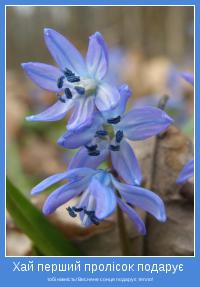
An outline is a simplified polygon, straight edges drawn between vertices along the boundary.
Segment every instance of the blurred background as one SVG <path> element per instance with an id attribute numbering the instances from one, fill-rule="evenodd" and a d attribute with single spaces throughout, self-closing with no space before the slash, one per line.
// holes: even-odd
<path id="1" fill-rule="evenodd" d="M 55 95 L 41 90 L 28 80 L 20 66 L 22 62 L 34 61 L 54 64 L 43 39 L 43 29 L 47 27 L 52 28 L 63 34 L 85 54 L 87 50 L 88 36 L 99 30 L 103 35 L 110 49 L 110 69 L 109 78 L 118 85 L 124 82 L 128 83 L 132 89 L 133 96 L 129 104 L 142 105 L 146 104 L 156 106 L 160 97 L 167 93 L 170 97 L 168 104 L 168 112 L 174 117 L 176 125 L 193 140 L 193 88 L 179 76 L 182 71 L 188 71 L 193 72 L 194 58 L 194 12 L 193 7 L 142 7 L 137 6 L 125 7 L 52 7 L 17 6 L 15 7 L 7 7 L 7 36 L 6 40 L 7 54 L 7 173 L 10 178 L 23 193 L 28 197 L 32 187 L 42 179 L 53 173 L 64 171 L 72 155 L 72 151 L 64 151 L 56 145 L 56 139 L 64 132 L 66 119 L 55 123 L 27 123 L 24 119 L 26 115 L 34 114 L 43 110 L 55 100 Z M 32 252 L 32 242 L 17 229 L 8 213 L 7 220 L 7 255 L 26 255 Z M 67 214 L 62 212 L 52 221 L 69 220 Z M 40 207 L 43 199 L 39 197 L 31 200 Z M 82 231 L 82 236 L 89 236 Z"/>

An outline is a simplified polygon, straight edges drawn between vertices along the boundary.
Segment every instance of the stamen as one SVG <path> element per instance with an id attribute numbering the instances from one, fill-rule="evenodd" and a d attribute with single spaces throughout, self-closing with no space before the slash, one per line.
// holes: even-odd
<path id="1" fill-rule="evenodd" d="M 89 150 L 88 155 L 93 156 L 99 156 L 100 155 L 100 151 L 98 150 L 94 150 L 96 151 L 90 151 Z"/>
<path id="2" fill-rule="evenodd" d="M 116 142 L 119 143 L 120 143 L 123 138 L 123 131 L 118 130 L 116 134 Z"/>
<path id="3" fill-rule="evenodd" d="M 57 82 L 57 86 L 58 88 L 62 88 L 63 87 L 64 79 L 66 77 L 62 76 L 58 78 Z"/>
<path id="4" fill-rule="evenodd" d="M 72 71 L 67 68 L 65 68 L 63 72 L 66 77 L 70 76 L 74 76 L 75 75 Z"/>
<path id="5" fill-rule="evenodd" d="M 120 122 L 121 118 L 121 116 L 117 116 L 119 117 L 109 119 L 106 121 L 110 124 L 116 124 Z"/>
<path id="6" fill-rule="evenodd" d="M 67 102 L 66 101 L 63 97 L 62 95 L 58 94 L 57 93 L 58 100 L 62 102 L 63 103 Z"/>
<path id="7" fill-rule="evenodd" d="M 71 99 L 72 98 L 72 94 L 69 88 L 65 88 L 65 90 L 64 91 L 67 99 Z"/>
<path id="8" fill-rule="evenodd" d="M 119 151 L 120 149 L 120 145 L 110 145 L 110 150 L 113 151 Z"/>
<path id="9" fill-rule="evenodd" d="M 108 132 L 104 130 L 98 130 L 100 131 L 96 131 L 96 136 L 104 136 L 108 135 Z"/>
<path id="10" fill-rule="evenodd" d="M 66 208 L 66 209 L 71 217 L 75 218 L 77 215 L 71 207 L 70 207 Z"/>
<path id="11" fill-rule="evenodd" d="M 71 208 L 76 212 L 80 212 L 83 211 L 83 208 L 76 208 L 75 206 Z"/>
<path id="12" fill-rule="evenodd" d="M 91 152 L 96 150 L 98 146 L 97 145 L 97 144 L 93 145 L 90 146 L 86 145 L 84 146 L 89 150 L 87 151 L 91 151 Z"/>
<path id="13" fill-rule="evenodd" d="M 75 90 L 81 95 L 85 94 L 85 88 L 77 86 L 75 86 Z"/>
<path id="14" fill-rule="evenodd" d="M 80 80 L 80 78 L 81 77 L 77 76 L 71 75 L 73 76 L 67 76 L 67 80 L 72 83 L 77 82 L 81 81 Z"/>
<path id="15" fill-rule="evenodd" d="M 96 225 L 99 225 L 100 223 L 98 219 L 96 217 L 95 215 L 95 217 L 91 217 L 90 219 L 92 222 L 93 223 Z"/>
<path id="16" fill-rule="evenodd" d="M 84 208 L 84 212 L 87 216 L 88 214 L 88 216 L 92 222 L 96 225 L 100 225 L 98 224 L 100 223 L 98 219 L 95 215 L 95 211 L 89 211 L 85 209 Z"/>

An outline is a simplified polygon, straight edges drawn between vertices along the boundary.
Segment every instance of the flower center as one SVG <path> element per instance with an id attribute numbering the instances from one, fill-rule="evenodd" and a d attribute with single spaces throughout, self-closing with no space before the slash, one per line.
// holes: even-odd
<path id="1" fill-rule="evenodd" d="M 64 103 L 66 102 L 66 99 L 71 99 L 73 96 L 75 90 L 80 96 L 88 96 L 92 95 L 96 92 L 97 86 L 97 81 L 91 78 L 79 78 L 81 77 L 75 75 L 72 71 L 66 68 L 63 72 L 63 75 L 58 78 L 57 81 L 57 87 L 60 89 L 64 89 L 65 96 L 58 95 L 59 100 Z"/>

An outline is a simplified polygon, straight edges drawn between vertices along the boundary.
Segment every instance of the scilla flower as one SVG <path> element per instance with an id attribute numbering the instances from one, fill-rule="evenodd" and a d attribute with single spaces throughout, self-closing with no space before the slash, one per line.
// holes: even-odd
<path id="1" fill-rule="evenodd" d="M 194 159 L 193 159 L 189 161 L 188 162 L 184 167 L 180 173 L 176 181 L 178 184 L 182 184 L 186 182 L 189 179 L 194 176 Z"/>
<path id="2" fill-rule="evenodd" d="M 86 60 L 84 60 L 82 56 L 76 48 L 63 36 L 57 32 L 51 29 L 44 29 L 44 36 L 46 45 L 59 68 L 49 65 L 41 63 L 23 63 L 22 66 L 26 73 L 35 84 L 44 89 L 58 93 L 57 94 L 57 100 L 55 104 L 40 114 L 27 117 L 27 120 L 32 121 L 55 121 L 63 118 L 70 109 L 74 109 L 67 126 L 68 130 L 72 130 L 83 125 L 91 125 L 92 113 L 96 110 L 103 112 L 115 107 L 119 103 L 120 96 L 117 88 L 104 81 L 104 77 L 106 76 L 108 69 L 108 52 L 106 44 L 101 34 L 97 32 L 90 37 Z"/>
<path id="3" fill-rule="evenodd" d="M 140 185 L 142 178 L 142 176 L 137 159 L 128 141 L 129 140 L 136 141 L 143 140 L 156 135 L 165 130 L 173 121 L 163 110 L 154 107 L 134 108 L 127 113 L 123 113 L 125 112 L 126 103 L 131 94 L 131 92 L 127 85 L 123 85 L 119 88 L 120 96 L 120 100 L 119 105 L 115 109 L 102 113 L 104 116 L 96 115 L 93 120 L 93 124 L 88 128 L 84 128 L 77 131 L 68 131 L 58 139 L 58 144 L 66 148 L 81 148 L 75 155 L 70 163 L 69 168 L 74 168 L 86 166 L 88 167 L 95 168 L 102 162 L 109 158 L 109 154 L 111 157 L 111 162 L 113 167 L 126 183 Z"/>
<path id="4" fill-rule="evenodd" d="M 110 173 L 105 170 L 95 170 L 88 168 L 79 168 L 62 173 L 56 174 L 44 180 L 39 184 L 33 188 L 32 193 L 34 195 L 39 193 L 54 184 L 62 180 L 68 180 L 68 183 L 62 185 L 49 195 L 44 204 L 43 209 L 43 213 L 46 215 L 53 213 L 57 208 L 66 203 L 66 209 L 70 216 L 75 217 L 79 214 L 82 224 L 85 226 L 89 226 L 92 224 L 98 224 L 103 220 L 112 214 L 115 210 L 117 205 L 128 215 L 135 225 L 138 231 L 142 234 L 146 232 L 144 223 L 132 206 L 136 206 L 148 212 L 158 220 L 162 222 L 166 220 L 165 208 L 162 200 L 154 193 L 146 189 L 132 185 L 122 183 L 115 179 Z M 74 206 L 68 206 L 67 204 L 69 200 L 78 195 L 80 195 L 79 202 Z"/>
<path id="5" fill-rule="evenodd" d="M 189 160 L 187 164 L 184 167 L 180 173 L 176 181 L 178 184 L 182 184 L 184 183 L 190 178 L 194 176 L 194 159 L 190 160 Z M 188 82 L 194 86 L 194 75 L 190 73 L 186 72 L 184 72 L 183 74 L 182 72 L 182 77 Z"/>

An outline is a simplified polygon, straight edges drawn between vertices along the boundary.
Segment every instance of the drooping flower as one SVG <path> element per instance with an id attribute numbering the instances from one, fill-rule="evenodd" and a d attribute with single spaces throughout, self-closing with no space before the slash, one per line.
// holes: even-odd
<path id="1" fill-rule="evenodd" d="M 119 88 L 120 96 L 120 101 L 118 106 L 114 109 L 95 116 L 93 123 L 89 128 L 84 128 L 78 131 L 68 131 L 58 139 L 58 144 L 66 148 L 76 148 L 81 147 L 72 159 L 69 165 L 69 168 L 74 168 L 86 166 L 88 167 L 95 168 L 99 166 L 99 164 L 107 159 L 109 155 L 111 156 L 112 166 L 123 179 L 126 183 L 140 185 L 142 178 L 142 174 L 136 157 L 128 141 L 129 140 L 137 141 L 146 139 L 155 135 L 165 130 L 173 121 L 165 112 L 160 109 L 152 107 L 136 108 L 131 109 L 128 113 L 124 113 L 125 111 L 126 103 L 131 94 L 131 92 L 127 85 L 123 85 Z"/>
<path id="2" fill-rule="evenodd" d="M 26 73 L 33 82 L 42 88 L 57 93 L 57 102 L 40 114 L 34 115 L 27 117 L 27 120 L 32 121 L 56 121 L 62 119 L 69 110 L 73 109 L 73 112 L 70 118 L 67 126 L 68 130 L 72 130 L 83 125 L 91 125 L 90 121 L 95 110 L 99 110 L 101 112 L 114 108 L 118 104 L 120 97 L 118 90 L 115 86 L 111 85 L 104 80 L 108 70 L 109 63 L 107 46 L 101 34 L 97 32 L 90 37 L 86 60 L 84 60 L 82 56 L 69 40 L 57 32 L 52 29 L 44 29 L 44 36 L 46 45 L 59 68 L 49 65 L 41 63 L 35 63 L 31 62 L 21 64 Z"/>
<path id="3" fill-rule="evenodd" d="M 178 184 L 182 184 L 184 183 L 190 178 L 194 176 L 194 159 L 190 160 L 189 160 L 180 173 L 176 181 Z M 182 75 L 183 78 L 188 82 L 194 86 L 194 75 L 188 72 L 183 72 Z"/>
<path id="4" fill-rule="evenodd" d="M 188 162 L 181 171 L 176 181 L 178 184 L 182 184 L 184 183 L 190 178 L 194 176 L 194 159 L 190 160 Z"/>
<path id="5" fill-rule="evenodd" d="M 88 168 L 78 168 L 76 169 L 53 175 L 39 183 L 32 191 L 32 195 L 37 194 L 54 184 L 62 180 L 68 180 L 68 183 L 62 185 L 49 195 L 44 204 L 43 209 L 43 213 L 46 215 L 53 213 L 56 209 L 78 195 L 81 195 L 78 203 L 74 206 L 67 206 L 66 210 L 72 217 L 76 217 L 79 213 L 82 224 L 89 227 L 92 224 L 97 224 L 112 214 L 115 210 L 117 205 L 128 215 L 135 225 L 138 231 L 142 234 L 146 232 L 144 223 L 132 206 L 136 206 L 148 212 L 158 220 L 162 222 L 166 220 L 165 208 L 162 199 L 154 193 L 149 190 L 136 186 L 123 183 L 120 182 L 116 179 L 106 170 L 96 170 Z"/>

